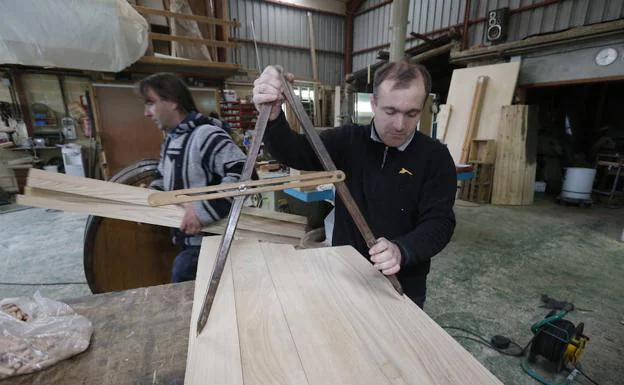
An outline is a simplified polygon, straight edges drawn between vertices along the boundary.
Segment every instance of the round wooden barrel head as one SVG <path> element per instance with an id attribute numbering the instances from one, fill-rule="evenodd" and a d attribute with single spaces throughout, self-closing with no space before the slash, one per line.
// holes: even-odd
<path id="1" fill-rule="evenodd" d="M 173 260 L 179 250 L 172 242 L 171 229 L 166 227 L 107 218 L 90 216 L 87 220 L 84 243 L 84 262 L 85 274 L 92 293 L 100 293 L 169 283 L 171 279 L 171 269 Z M 153 180 L 158 162 L 153 159 L 139 162 L 120 171 L 109 180 L 113 182 L 134 185 L 148 184 Z"/>

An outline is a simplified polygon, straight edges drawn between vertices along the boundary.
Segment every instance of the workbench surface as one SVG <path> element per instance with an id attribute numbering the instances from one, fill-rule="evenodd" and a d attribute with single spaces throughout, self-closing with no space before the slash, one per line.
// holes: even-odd
<path id="1" fill-rule="evenodd" d="M 85 352 L 36 373 L 0 380 L 0 385 L 24 385 L 28 384 L 65 385 L 85 385 L 158 384 L 165 385 L 184 384 L 184 379 L 187 353 L 189 328 L 193 297 L 194 281 L 183 283 L 149 287 L 82 297 L 61 301 L 68 304 L 78 313 L 85 316 L 92 322 L 94 330 L 89 348 Z"/>

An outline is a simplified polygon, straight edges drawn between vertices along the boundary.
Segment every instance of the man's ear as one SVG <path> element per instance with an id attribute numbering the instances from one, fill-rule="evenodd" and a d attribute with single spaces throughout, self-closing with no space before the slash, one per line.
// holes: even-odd
<path id="1" fill-rule="evenodd" d="M 371 106 L 373 110 L 377 108 L 377 102 L 374 94 L 371 94 L 370 99 Z"/>

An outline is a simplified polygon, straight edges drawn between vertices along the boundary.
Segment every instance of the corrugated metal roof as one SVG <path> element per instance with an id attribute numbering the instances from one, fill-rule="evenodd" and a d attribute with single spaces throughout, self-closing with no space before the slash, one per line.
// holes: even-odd
<path id="1" fill-rule="evenodd" d="M 242 26 L 235 31 L 237 37 L 244 39 L 253 40 L 251 20 L 253 20 L 257 41 L 300 47 L 309 47 L 309 33 L 307 11 L 277 4 L 253 0 L 229 0 L 229 19 L 238 19 Z M 317 52 L 317 63 L 320 79 L 323 84 L 334 85 L 341 84 L 343 63 L 343 57 L 338 54 L 344 55 L 344 17 L 320 13 L 313 13 L 313 21 L 316 49 L 335 52 L 336 54 Z M 310 52 L 300 49 L 259 46 L 259 52 L 263 66 L 270 64 L 280 64 L 290 71 L 307 78 L 312 78 Z M 246 68 L 257 68 L 253 44 L 243 43 L 238 55 L 241 59 L 240 64 Z"/>
<path id="2" fill-rule="evenodd" d="M 521 40 L 529 36 L 560 31 L 573 27 L 624 18 L 624 0 L 563 0 L 556 3 L 543 7 L 516 13 L 510 15 L 507 41 Z M 466 0 L 411 0 L 409 8 L 409 19 L 408 32 L 425 33 L 463 23 Z M 389 32 L 391 4 L 387 4 L 356 17 L 354 23 L 354 51 L 357 51 L 389 43 Z M 483 0 L 471 2 L 470 20 L 486 17 L 488 11 L 504 7 L 514 9 L 541 3 L 544 0 Z M 485 44 L 485 22 L 470 26 L 469 35 L 469 46 Z M 357 71 L 376 61 L 376 52 L 353 55 L 353 71 Z M 359 10 L 379 4 L 382 0 L 367 0 Z M 422 43 L 418 40 L 407 41 L 406 49 Z"/>

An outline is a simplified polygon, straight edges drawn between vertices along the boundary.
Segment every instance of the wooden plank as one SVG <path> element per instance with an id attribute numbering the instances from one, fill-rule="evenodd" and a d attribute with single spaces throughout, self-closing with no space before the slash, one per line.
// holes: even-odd
<path id="1" fill-rule="evenodd" d="M 99 164 L 101 176 L 104 180 L 109 180 L 109 171 L 107 161 L 106 154 L 102 146 L 101 133 L 103 125 L 98 101 L 98 97 L 96 89 L 91 82 L 89 85 L 89 97 L 90 101 L 89 106 L 91 109 L 93 121 L 91 124 L 93 125 L 92 130 L 92 136 L 94 136 L 95 142 L 95 148 L 92 149 L 97 153 L 94 158 Z"/>
<path id="2" fill-rule="evenodd" d="M 266 259 L 287 320 L 310 385 L 331 384 L 388 384 L 392 383 L 379 368 L 372 358 L 366 346 L 346 318 L 345 309 L 341 309 L 339 296 L 343 295 L 340 285 L 345 273 L 344 261 L 340 258 L 330 261 L 326 258 L 328 249 L 323 249 L 307 258 L 301 253 L 296 253 L 290 249 L 267 244 L 260 246 L 265 255 L 272 256 Z M 385 289 L 394 290 L 387 280 L 382 290 L 389 298 L 398 299 L 398 294 L 386 292 Z M 347 278 L 347 287 L 351 280 Z M 320 269 L 314 268 L 317 263 Z"/>
<path id="3" fill-rule="evenodd" d="M 191 325 L 186 385 L 209 384 L 316 384 L 374 385 L 385 384 L 454 385 L 465 384 L 498 385 L 502 384 L 439 326 L 405 296 L 399 296 L 387 280 L 350 246 L 297 251 L 288 246 L 254 242 L 235 242 L 232 246 L 228 276 L 222 280 L 214 302 L 222 304 L 222 309 L 213 309 L 205 329 L 198 339 L 195 335 L 195 324 L 219 243 L 217 239 L 203 241 Z M 238 350 L 234 345 L 233 325 L 237 325 Z M 234 287 L 234 301 L 231 300 L 230 286 Z M 213 357 L 221 361 L 218 366 L 211 362 Z M 236 378 L 223 378 L 234 371 Z M 229 357 L 233 362 L 224 362 L 223 356 Z M 230 314 L 225 323 L 223 313 Z"/>
<path id="4" fill-rule="evenodd" d="M 203 60 L 199 60 L 176 58 L 168 58 L 149 56 L 144 56 L 138 60 L 139 62 L 151 64 L 157 64 L 175 66 L 188 66 L 209 68 L 220 69 L 227 69 L 236 70 L 240 68 L 240 65 L 236 64 L 228 63 L 212 62 Z"/>
<path id="5" fill-rule="evenodd" d="M 311 63 L 314 82 L 318 82 L 319 80 L 318 75 L 317 60 L 315 46 L 315 39 L 313 21 L 312 14 L 311 12 L 307 12 L 308 29 L 309 35 L 310 52 L 311 58 Z"/>
<path id="6" fill-rule="evenodd" d="M 81 213 L 109 218 L 145 223 L 175 228 L 179 227 L 184 214 L 184 208 L 177 206 L 152 207 L 145 205 L 140 205 L 58 192 L 27 187 L 24 195 L 17 195 L 17 202 L 27 206 L 53 209 Z M 301 225 L 277 220 L 258 217 L 247 214 L 243 211 L 237 227 L 236 238 L 260 239 L 277 243 L 298 244 L 305 233 L 305 227 Z M 223 233 L 227 223 L 226 218 L 203 227 L 202 231 L 210 233 Z"/>
<path id="7" fill-rule="evenodd" d="M 254 242 L 234 242 L 230 259 L 232 265 L 231 276 L 221 283 L 228 287 L 233 281 L 236 312 L 227 323 L 216 325 L 222 320 L 220 311 L 212 310 L 206 329 L 199 339 L 194 340 L 195 323 L 201 302 L 197 293 L 203 294 L 214 261 L 200 256 L 196 297 L 190 331 L 191 341 L 186 384 L 225 383 L 206 380 L 206 376 L 225 376 L 208 370 L 230 370 L 230 365 L 237 374 L 242 366 L 242 381 L 247 383 L 374 385 L 385 384 L 454 385 L 465 384 L 498 385 L 502 384 L 439 326 L 405 296 L 399 296 L 388 281 L 350 246 L 297 251 L 288 246 Z M 206 356 L 214 357 L 226 345 L 226 354 L 232 356 L 232 365 L 224 364 L 217 368 L 207 362 Z M 232 353 L 232 326 L 238 324 L 239 357 Z M 219 243 L 204 241 L 202 255 L 214 255 Z M 200 364 L 199 349 L 205 349 Z M 204 332 L 209 332 L 213 339 L 204 338 Z M 226 292 L 226 302 L 230 303 L 230 293 Z M 223 310 L 232 315 L 231 306 Z M 223 327 L 224 342 L 219 339 Z M 293 342 L 296 349 L 296 358 L 293 353 Z M 223 294 L 218 292 L 215 302 Z"/>
<path id="8" fill-rule="evenodd" d="M 479 121 L 488 80 L 488 76 L 478 76 L 476 83 L 475 92 L 473 97 L 467 129 L 465 133 L 464 140 L 462 146 L 460 159 L 459 163 L 464 164 L 468 161 L 468 157 L 470 146 L 478 128 Z"/>
<path id="9" fill-rule="evenodd" d="M 446 144 L 446 140 L 448 128 L 448 124 L 450 120 L 451 116 L 452 109 L 452 105 L 448 104 L 440 105 L 438 115 L 437 113 L 436 120 L 437 123 L 436 128 L 436 137 Z"/>
<path id="10" fill-rule="evenodd" d="M 240 345 L 245 385 L 280 384 L 307 385 L 308 381 L 287 323 L 265 259 L 274 257 L 261 252 L 255 242 L 238 242 L 238 246 L 232 249 L 230 259 L 234 273 L 235 301 L 236 305 Z M 294 248 L 289 245 L 288 250 L 293 252 Z"/>
<path id="11" fill-rule="evenodd" d="M 197 336 L 196 326 L 201 310 L 202 303 L 209 281 L 211 271 L 216 259 L 216 252 L 220 243 L 220 237 L 207 237 L 203 239 L 199 260 L 191 317 L 185 379 L 184 384 L 211 384 L 244 385 L 241 359 L 238 326 L 233 284 L 231 258 L 226 263 L 208 321 L 201 335 Z M 233 245 L 232 252 L 253 252 L 246 243 Z"/>
<path id="12" fill-rule="evenodd" d="M 117 201 L 132 204 L 148 206 L 148 197 L 155 190 L 93 179 L 81 177 L 58 173 L 53 173 L 36 169 L 31 169 L 28 178 L 28 184 L 30 187 L 71 194 L 84 195 L 94 198 Z"/>
<path id="13" fill-rule="evenodd" d="M 492 203 L 504 205 L 528 205 L 533 203 L 536 162 L 535 156 L 537 128 L 536 117 L 529 119 L 529 115 L 535 115 L 536 111 L 530 111 L 533 109 L 525 105 L 503 106 L 500 120 L 497 147 L 496 165 L 494 173 L 492 196 Z"/>
<path id="14" fill-rule="evenodd" d="M 67 194 L 72 194 L 105 200 L 151 207 L 148 202 L 149 196 L 155 191 L 150 189 L 80 177 L 57 173 L 53 173 L 31 168 L 28 179 L 28 185 L 33 188 L 52 191 Z M 249 207 L 243 209 L 243 214 L 267 219 L 263 224 L 270 226 L 275 222 L 281 221 L 299 225 L 300 231 L 291 235 L 299 237 L 304 235 L 304 228 L 307 224 L 307 217 Z M 175 214 L 180 211 L 179 206 L 173 205 L 157 206 Z M 275 230 L 277 235 L 284 234 L 279 230 Z"/>
<path id="15" fill-rule="evenodd" d="M 236 21 L 231 20 L 227 20 L 196 15 L 184 14 L 178 13 L 146 7 L 133 5 L 133 8 L 138 12 L 142 14 L 164 16 L 173 18 L 182 19 L 193 20 L 200 23 L 209 24 L 214 24 L 218 25 L 240 27 L 240 23 Z"/>
<path id="16" fill-rule="evenodd" d="M 480 76 L 488 76 L 488 84 L 478 124 L 478 129 L 475 133 L 474 139 L 496 139 L 498 135 L 498 124 L 500 120 L 500 108 L 511 103 L 517 80 L 520 66 L 519 62 L 508 63 L 460 69 L 453 72 L 447 103 L 453 106 L 453 112 L 443 137 L 456 164 L 460 162 L 462 146 L 469 120 L 472 96 L 476 86 L 476 79 Z"/>
<path id="17" fill-rule="evenodd" d="M 432 118 L 433 120 L 432 109 L 433 99 L 432 94 L 428 94 L 425 104 L 421 113 L 419 123 L 419 131 L 425 135 L 431 137 L 432 131 Z"/>
<path id="18" fill-rule="evenodd" d="M 187 42 L 198 43 L 209 46 L 215 47 L 236 48 L 240 46 L 240 44 L 233 42 L 227 42 L 200 38 L 188 36 L 177 36 L 158 33 L 150 33 L 149 36 L 152 40 L 159 40 L 170 41 Z"/>
<path id="19" fill-rule="evenodd" d="M 354 384 L 499 384 L 501 383 L 409 299 L 397 295 L 391 284 L 350 246 L 307 250 L 292 251 L 287 246 L 260 244 L 264 254 L 295 342 L 310 384 L 326 384 L 331 383 Z"/>

